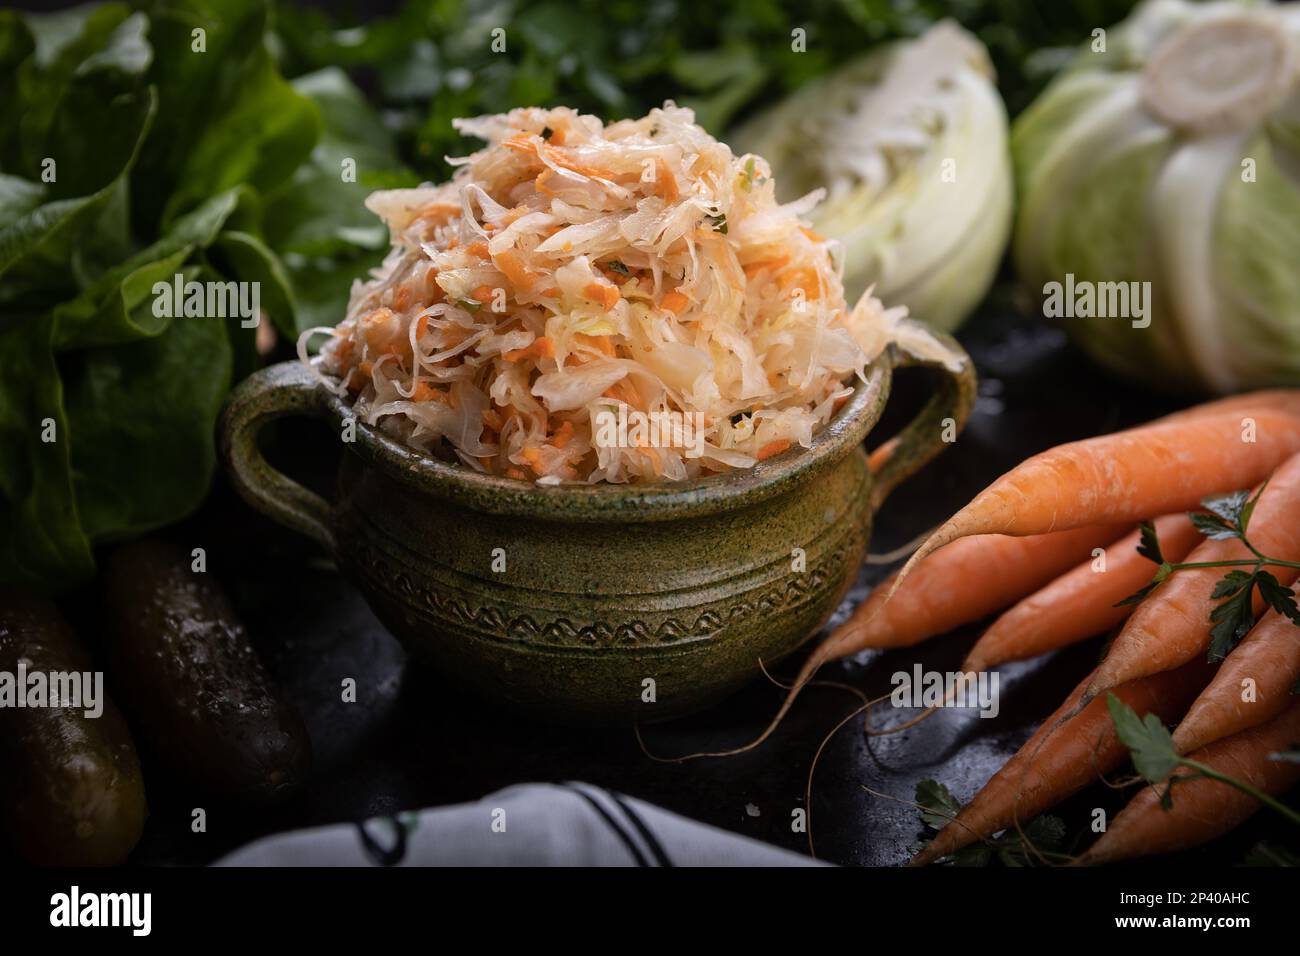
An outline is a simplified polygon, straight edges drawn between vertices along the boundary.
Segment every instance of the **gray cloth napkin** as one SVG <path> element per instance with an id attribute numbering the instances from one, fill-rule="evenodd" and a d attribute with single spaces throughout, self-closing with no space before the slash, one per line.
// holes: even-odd
<path id="1" fill-rule="evenodd" d="M 642 801 L 588 784 L 520 784 L 486 796 L 477 802 L 281 834 L 255 841 L 218 861 L 217 866 L 792 866 L 817 865 L 815 860 L 678 816 Z"/>

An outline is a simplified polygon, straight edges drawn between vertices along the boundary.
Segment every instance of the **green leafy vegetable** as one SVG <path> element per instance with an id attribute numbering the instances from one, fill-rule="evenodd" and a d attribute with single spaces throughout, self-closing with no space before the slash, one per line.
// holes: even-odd
<path id="1" fill-rule="evenodd" d="M 236 316 L 178 317 L 157 308 L 156 286 L 180 281 L 257 283 L 262 314 L 287 338 L 313 322 L 332 324 L 341 318 L 351 280 L 376 262 L 388 245 L 385 230 L 361 205 L 369 190 L 414 182 L 395 157 L 390 137 L 348 79 L 336 71 L 290 82 L 282 76 L 268 47 L 269 9 L 264 0 L 161 0 L 132 7 L 110 3 L 47 15 L 0 14 L 0 85 L 6 105 L 0 124 L 0 436 L 7 450 L 0 462 L 0 580 L 54 593 L 78 586 L 94 572 L 93 547 L 173 522 L 198 507 L 216 467 L 212 433 L 229 385 L 256 367 L 255 324 Z M 202 27 L 205 49 L 195 49 L 194 29 Z M 355 177 L 344 176 L 343 159 L 352 160 Z"/>
<path id="2" fill-rule="evenodd" d="M 1107 703 L 1118 737 L 1129 748 L 1135 768 L 1144 778 L 1153 783 L 1164 781 L 1180 763 L 1180 757 L 1173 745 L 1172 735 L 1156 715 L 1148 714 L 1141 719 L 1134 710 L 1113 694 L 1108 694 Z"/>
<path id="3" fill-rule="evenodd" d="M 1300 374 L 1300 118 L 1294 106 L 1294 74 L 1289 66 L 1300 49 L 1300 29 L 1287 4 L 1205 4 L 1181 0 L 1141 3 L 1126 20 L 1105 30 L 1104 47 L 1084 46 L 1057 80 L 1017 120 L 1011 133 L 1019 194 L 1013 253 L 1026 290 L 1037 298 L 1073 288 L 1096 291 L 1096 304 L 1051 310 L 1098 361 L 1141 384 L 1180 391 L 1232 392 L 1296 381 Z"/>
<path id="4" fill-rule="evenodd" d="M 853 303 L 870 286 L 885 304 L 906 304 L 914 316 L 947 330 L 955 329 L 987 294 L 1002 259 L 1011 227 L 1012 187 L 1005 108 L 995 88 L 987 51 L 972 35 L 945 21 L 918 38 L 886 46 L 807 86 L 735 131 L 732 143 L 738 151 L 756 153 L 770 162 L 780 200 L 792 201 L 819 188 L 826 190 L 825 200 L 807 214 L 815 231 L 843 243 L 846 296 Z"/>
<path id="5" fill-rule="evenodd" d="M 1269 564 L 1300 569 L 1300 563 L 1270 558 L 1262 553 L 1251 543 L 1247 534 L 1252 514 L 1266 486 L 1266 481 L 1253 495 L 1247 490 L 1203 499 L 1207 513 L 1192 513 L 1188 516 L 1198 531 L 1211 540 L 1238 539 L 1253 554 L 1253 558 L 1207 562 L 1190 561 L 1174 563 L 1161 560 L 1156 573 L 1148 584 L 1115 606 L 1137 605 L 1179 569 L 1201 567 L 1231 567 L 1211 590 L 1211 599 L 1220 602 L 1210 611 L 1211 639 L 1208 657 L 1211 662 L 1222 660 L 1255 625 L 1254 594 L 1256 589 L 1266 605 L 1300 626 L 1300 609 L 1293 589 L 1284 585 L 1266 568 Z M 1141 542 L 1137 549 L 1140 554 L 1153 560 L 1162 556 L 1155 524 L 1147 522 L 1141 526 Z"/>
<path id="6" fill-rule="evenodd" d="M 966 846 L 951 857 L 951 863 L 961 867 L 978 867 L 987 866 L 996 861 L 1007 867 L 1021 867 L 1034 864 L 1046 857 L 1057 857 L 1066 835 L 1065 825 L 1060 818 L 1043 814 L 1024 825 L 1019 833 L 1012 829 L 991 840 Z M 928 779 L 919 782 L 915 789 L 915 802 L 919 808 L 922 822 L 929 829 L 940 830 L 956 817 L 962 806 L 944 784 Z"/>
<path id="7" fill-rule="evenodd" d="M 1112 694 L 1107 695 L 1108 708 L 1119 739 L 1129 748 L 1135 769 L 1150 784 L 1163 786 L 1160 796 L 1162 806 L 1167 810 L 1172 809 L 1173 803 L 1172 795 L 1175 784 L 1182 780 L 1206 778 L 1229 785 L 1270 807 L 1294 823 L 1300 824 L 1300 814 L 1250 784 L 1198 761 L 1179 754 L 1174 748 L 1172 736 L 1156 716 L 1150 713 L 1143 719 L 1138 717 L 1135 711 Z M 1281 754 L 1271 754 L 1269 759 L 1292 759 L 1290 751 Z M 1191 775 L 1174 775 L 1179 767 L 1192 771 Z"/>

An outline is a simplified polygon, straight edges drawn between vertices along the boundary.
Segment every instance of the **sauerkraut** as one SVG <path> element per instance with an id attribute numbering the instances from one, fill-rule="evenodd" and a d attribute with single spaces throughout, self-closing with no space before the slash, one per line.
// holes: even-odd
<path id="1" fill-rule="evenodd" d="M 944 356 L 943 346 L 915 326 L 900 324 L 905 307 L 884 308 L 868 291 L 851 309 L 845 301 L 835 246 L 800 222 L 820 198 L 819 192 L 779 205 L 767 162 L 755 155 L 737 156 L 694 123 L 692 112 L 669 103 L 640 119 L 610 123 L 567 109 L 523 108 L 507 114 L 455 121 L 456 128 L 489 144 L 463 160 L 445 185 L 376 192 L 366 202 L 390 229 L 393 249 L 368 282 L 355 284 L 346 318 L 337 328 L 308 330 L 298 348 L 339 394 L 351 397 L 356 416 L 415 447 L 482 472 L 545 483 L 681 480 L 743 467 L 796 446 L 807 446 L 851 393 L 853 382 L 892 340 L 916 352 Z M 606 430 L 607 423 L 671 417 L 686 428 Z M 317 357 L 308 359 L 307 341 L 320 332 L 331 335 Z"/>

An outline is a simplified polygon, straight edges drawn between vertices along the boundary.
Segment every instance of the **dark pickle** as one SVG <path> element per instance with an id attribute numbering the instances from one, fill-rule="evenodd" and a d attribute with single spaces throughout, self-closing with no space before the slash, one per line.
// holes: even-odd
<path id="1" fill-rule="evenodd" d="M 310 769 L 310 742 L 297 710 L 278 697 L 243 625 L 212 576 L 192 571 L 190 554 L 161 539 L 146 539 L 123 546 L 110 559 L 103 579 L 111 679 L 147 757 L 155 755 L 188 781 L 236 803 L 262 806 L 287 800 L 305 781 Z"/>
<path id="2" fill-rule="evenodd" d="M 147 812 L 139 761 L 126 722 L 104 691 L 98 716 L 85 716 L 89 706 L 49 706 L 50 700 L 25 697 L 23 706 L 0 706 L 0 823 L 6 839 L 31 863 L 53 866 L 105 866 L 123 863 L 141 836 Z M 16 685 L 20 667 L 25 675 L 94 675 L 90 654 L 52 603 L 21 591 L 0 588 L 0 667 L 12 689 Z"/>

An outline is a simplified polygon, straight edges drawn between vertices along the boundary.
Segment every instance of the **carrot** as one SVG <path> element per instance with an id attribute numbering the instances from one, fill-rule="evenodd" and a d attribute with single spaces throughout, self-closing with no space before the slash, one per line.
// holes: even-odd
<path id="1" fill-rule="evenodd" d="M 1076 861 L 1081 864 L 1097 864 L 1180 850 L 1200 845 L 1236 827 L 1262 806 L 1257 799 L 1224 782 L 1205 777 L 1180 781 L 1172 791 L 1172 808 L 1167 810 L 1160 804 L 1165 785 L 1146 787 L 1113 819 L 1105 833 Z M 1189 754 L 1189 758 L 1234 778 L 1269 796 L 1280 794 L 1300 781 L 1300 764 L 1269 759 L 1269 754 L 1286 749 L 1300 737 L 1300 701 L 1293 701 L 1285 711 L 1268 722 L 1216 742 Z"/>
<path id="2" fill-rule="evenodd" d="M 517 289 L 525 289 L 531 286 L 537 277 L 535 273 L 527 267 L 517 253 L 511 250 L 505 250 L 493 258 L 493 263 Z"/>
<path id="3" fill-rule="evenodd" d="M 620 301 L 621 295 L 617 286 L 607 282 L 592 282 L 585 286 L 584 293 L 588 298 L 601 303 L 607 311 L 613 308 Z"/>
<path id="4" fill-rule="evenodd" d="M 523 348 L 512 350 L 502 353 L 502 357 L 505 361 L 514 362 L 530 356 L 553 358 L 555 354 L 553 341 L 547 336 L 540 336 L 529 345 Z"/>
<path id="5" fill-rule="evenodd" d="M 890 591 L 889 582 L 882 583 L 822 645 L 841 657 L 868 648 L 907 646 L 988 616 L 1031 592 L 1088 556 L 1094 548 L 1109 543 L 1124 531 L 1122 524 L 1078 529 L 1024 538 L 995 535 L 982 535 L 960 540 L 936 553 L 885 601 Z"/>
<path id="6" fill-rule="evenodd" d="M 1280 714 L 1293 701 L 1292 689 L 1300 678 L 1300 626 L 1271 609 L 1221 664 L 1211 683 L 1194 702 L 1172 736 L 1180 754 L 1196 750 L 1225 737 L 1258 725 Z"/>
<path id="7" fill-rule="evenodd" d="M 765 270 L 775 271 L 789 264 L 791 257 L 787 254 L 760 259 L 744 265 L 742 269 L 745 275 L 751 278 Z"/>
<path id="8" fill-rule="evenodd" d="M 802 289 L 806 300 L 818 300 L 822 294 L 819 279 L 816 271 L 809 267 L 798 267 L 785 270 L 780 280 L 779 285 L 783 291 L 790 291 L 796 288 Z"/>
<path id="9" fill-rule="evenodd" d="M 1219 599 L 1211 597 L 1216 582 L 1224 576 L 1224 567 L 1180 569 L 1139 605 L 1113 643 L 1106 658 L 1097 670 L 1086 696 L 1088 700 L 1117 685 L 1151 673 L 1176 667 L 1207 651 L 1210 645 L 1212 624 L 1209 616 Z M 1252 544 L 1266 555 L 1285 560 L 1300 560 L 1300 525 L 1295 521 L 1300 512 L 1300 454 L 1276 470 L 1260 498 L 1250 521 Z M 1240 560 L 1254 557 L 1239 539 L 1206 540 L 1187 557 L 1189 562 Z M 1270 570 L 1284 586 L 1296 579 L 1296 570 L 1270 566 Z"/>
<path id="10" fill-rule="evenodd" d="M 574 434 L 574 427 L 572 422 L 566 420 L 561 423 L 552 436 L 550 443 L 555 447 L 559 449 L 565 449 L 571 441 Z"/>
<path id="11" fill-rule="evenodd" d="M 473 290 L 470 295 L 470 298 L 481 303 L 486 303 L 492 300 L 494 295 L 494 291 L 492 287 L 487 285 L 481 285 Z"/>
<path id="12" fill-rule="evenodd" d="M 756 458 L 761 461 L 774 456 L 788 450 L 792 442 L 788 439 L 778 439 L 765 444 L 757 453 Z"/>
<path id="13" fill-rule="evenodd" d="M 669 311 L 679 314 L 685 310 L 689 305 L 689 301 L 685 295 L 679 291 L 673 290 L 664 295 L 661 302 L 661 307 Z"/>
<path id="14" fill-rule="evenodd" d="M 434 400 L 443 400 L 447 399 L 447 393 L 441 390 L 436 388 L 429 383 L 424 381 L 420 381 L 415 384 L 412 394 L 411 400 L 417 402 L 424 402 Z"/>
<path id="15" fill-rule="evenodd" d="M 1116 607 L 1117 603 L 1137 591 L 1150 580 L 1157 566 L 1137 552 L 1141 533 L 1136 530 L 1106 549 L 1104 571 L 1098 571 L 1092 557 L 1012 607 L 994 622 L 969 652 L 960 670 L 979 672 L 1009 662 L 1033 657 L 1105 633 L 1121 623 L 1133 610 L 1132 606 Z M 1202 538 L 1189 519 L 1182 513 L 1159 518 L 1155 523 L 1164 558 L 1172 562 L 1181 561 Z"/>
<path id="16" fill-rule="evenodd" d="M 1232 412 L 1150 425 L 1059 446 L 1030 458 L 994 482 L 946 522 L 914 553 L 895 580 L 894 588 L 930 553 L 960 538 L 982 534 L 1032 535 L 1111 522 L 1136 522 L 1152 515 L 1192 509 L 1208 494 L 1255 485 L 1300 448 L 1300 417 L 1274 411 L 1259 411 L 1254 417 L 1253 441 L 1249 441 L 1240 416 Z"/>
<path id="17" fill-rule="evenodd" d="M 1248 415 L 1261 411 L 1276 411 L 1300 417 L 1300 389 L 1268 389 L 1231 396 L 1200 404 L 1165 416 L 1157 421 L 1163 423 L 1176 422 L 1209 415 L 1229 413 Z"/>
<path id="18" fill-rule="evenodd" d="M 1088 684 L 1086 677 L 1065 701 L 937 836 L 910 863 L 923 866 L 955 852 L 980 839 L 987 839 L 1003 829 L 1030 820 L 1124 763 L 1130 752 L 1116 734 L 1106 700 L 1095 700 L 1043 743 L 1061 716 L 1076 708 Z M 1114 694 L 1140 714 L 1154 713 L 1164 721 L 1176 720 L 1211 673 L 1208 665 L 1198 660 L 1177 670 L 1164 672 L 1118 687 Z"/>

